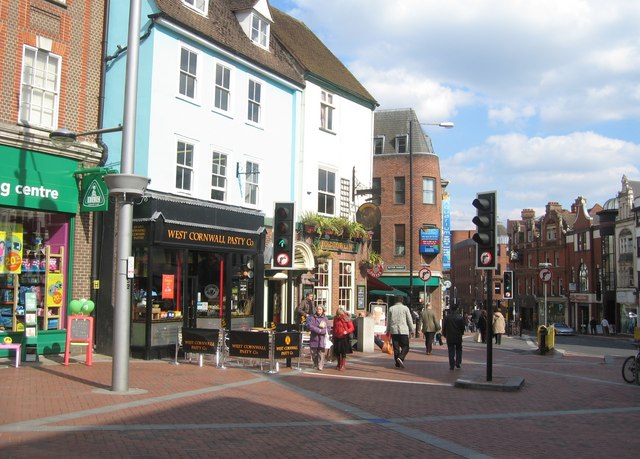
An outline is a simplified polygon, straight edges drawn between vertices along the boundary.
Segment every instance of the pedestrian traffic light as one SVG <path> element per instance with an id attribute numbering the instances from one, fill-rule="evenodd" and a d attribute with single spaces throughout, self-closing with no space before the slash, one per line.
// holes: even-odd
<path id="1" fill-rule="evenodd" d="M 488 192 L 477 193 L 477 196 L 472 203 L 477 210 L 477 214 L 472 221 L 477 227 L 477 231 L 472 238 L 476 243 L 476 269 L 491 269 L 495 270 L 497 265 L 496 257 L 497 251 L 496 244 L 497 240 L 496 235 L 496 224 L 497 200 L 496 191 Z"/>
<path id="2" fill-rule="evenodd" d="M 294 239 L 294 202 L 281 202 L 275 204 L 273 231 L 273 250 L 272 267 L 276 269 L 293 269 Z"/>
<path id="3" fill-rule="evenodd" d="M 513 284 L 513 271 L 505 271 L 503 274 L 503 283 L 504 287 L 503 292 L 503 298 L 509 300 L 513 298 L 513 290 L 512 292 Z"/>

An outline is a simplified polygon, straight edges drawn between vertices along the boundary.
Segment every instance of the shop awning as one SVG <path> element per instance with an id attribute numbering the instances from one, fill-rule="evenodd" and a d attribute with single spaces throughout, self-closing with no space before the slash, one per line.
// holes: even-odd
<path id="1" fill-rule="evenodd" d="M 386 284 L 393 287 L 409 287 L 409 276 L 383 276 L 379 279 Z M 437 277 L 431 277 L 425 284 L 429 287 L 438 287 L 440 284 L 440 279 Z M 424 287 L 425 282 L 415 275 L 413 278 L 413 287 Z"/>
<path id="2" fill-rule="evenodd" d="M 367 289 L 370 290 L 378 290 L 389 291 L 393 290 L 393 287 L 391 287 L 383 282 L 377 278 L 368 274 L 367 275 Z"/>

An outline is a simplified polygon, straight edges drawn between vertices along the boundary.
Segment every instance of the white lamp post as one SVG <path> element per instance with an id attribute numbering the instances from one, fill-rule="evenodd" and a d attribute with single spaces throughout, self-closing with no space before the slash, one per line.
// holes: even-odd
<path id="1" fill-rule="evenodd" d="M 141 0 L 130 0 L 127 45 L 123 119 L 123 125 L 118 127 L 103 129 L 76 134 L 65 128 L 52 132 L 49 137 L 58 146 L 67 147 L 76 141 L 78 136 L 123 130 L 120 174 L 105 175 L 104 179 L 120 207 L 118 212 L 115 291 L 113 329 L 112 392 L 125 392 L 129 390 L 128 375 L 130 344 L 130 300 L 131 296 L 130 285 L 127 275 L 127 264 L 131 254 L 131 241 L 133 214 L 133 201 L 142 196 L 149 182 L 148 178 L 134 175 L 135 139 L 139 56 L 139 35 L 141 11 Z"/>
<path id="2" fill-rule="evenodd" d="M 412 310 L 413 296 L 413 249 L 414 227 L 414 215 L 413 192 L 413 157 L 412 134 L 413 121 L 409 119 L 409 306 Z M 427 125 L 438 126 L 443 128 L 450 129 L 454 127 L 454 123 L 450 122 L 443 122 L 439 123 L 418 123 L 421 125 Z"/>

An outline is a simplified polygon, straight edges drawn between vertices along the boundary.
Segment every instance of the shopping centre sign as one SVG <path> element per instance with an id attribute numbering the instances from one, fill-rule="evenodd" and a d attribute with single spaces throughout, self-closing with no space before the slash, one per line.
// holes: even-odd
<path id="1" fill-rule="evenodd" d="M 76 213 L 78 209 L 78 189 L 73 173 L 77 168 L 78 164 L 76 160 L 5 146 L 0 146 L 0 156 L 3 162 L 3 166 L 0 170 L 0 205 L 50 211 Z"/>

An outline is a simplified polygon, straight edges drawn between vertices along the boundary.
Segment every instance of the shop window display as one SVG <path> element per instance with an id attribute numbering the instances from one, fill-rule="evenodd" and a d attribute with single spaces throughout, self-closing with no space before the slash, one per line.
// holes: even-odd
<path id="1" fill-rule="evenodd" d="M 37 329 L 42 330 L 53 330 L 62 328 L 66 307 L 67 286 L 65 268 L 65 252 L 68 245 L 68 217 L 60 214 L 9 209 L 0 209 L 0 330 L 18 332 L 25 332 L 25 297 L 34 293 L 37 306 Z"/>

